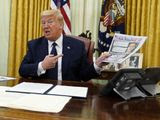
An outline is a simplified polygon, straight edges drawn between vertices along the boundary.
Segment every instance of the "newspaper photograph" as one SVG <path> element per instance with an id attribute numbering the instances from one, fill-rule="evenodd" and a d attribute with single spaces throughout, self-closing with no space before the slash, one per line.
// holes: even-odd
<path id="1" fill-rule="evenodd" d="M 109 51 L 110 56 L 103 61 L 103 62 L 116 63 L 121 63 L 127 59 L 139 50 L 142 46 L 146 40 L 148 38 L 145 36 L 135 36 L 122 34 L 116 33 L 113 38 Z"/>

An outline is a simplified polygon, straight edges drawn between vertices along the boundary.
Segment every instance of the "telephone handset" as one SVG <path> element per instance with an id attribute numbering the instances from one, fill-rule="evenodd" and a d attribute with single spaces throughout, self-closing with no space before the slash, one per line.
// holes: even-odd
<path id="1" fill-rule="evenodd" d="M 146 82 L 152 82 L 149 79 L 148 72 L 146 76 L 146 71 L 148 71 L 149 70 L 131 68 L 129 69 L 122 69 L 118 71 L 114 77 L 110 80 L 109 81 L 107 85 L 102 89 L 100 94 L 103 95 L 109 95 L 114 92 L 115 92 L 125 99 L 127 100 L 133 97 L 143 96 L 141 97 L 151 96 L 152 94 L 147 91 L 147 90 L 143 88 L 142 84 L 144 84 Z"/>

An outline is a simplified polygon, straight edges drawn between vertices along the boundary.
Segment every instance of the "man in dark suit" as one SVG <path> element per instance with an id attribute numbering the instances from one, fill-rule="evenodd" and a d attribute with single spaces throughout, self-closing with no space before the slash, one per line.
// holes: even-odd
<path id="1" fill-rule="evenodd" d="M 66 36 L 62 34 L 64 24 L 63 20 L 63 16 L 61 14 L 59 10 L 53 10 L 55 9 L 51 10 L 48 10 L 41 13 L 41 19 L 44 36 L 37 39 L 33 40 L 28 43 L 28 49 L 27 53 L 22 62 L 19 71 L 20 75 L 24 77 L 41 78 L 53 79 L 62 80 L 74 80 L 79 81 L 83 80 L 86 81 L 92 78 L 97 76 L 101 69 L 102 65 L 101 61 L 107 57 L 108 55 L 107 53 L 103 53 L 96 61 L 94 64 L 89 64 L 87 60 L 87 57 L 84 44 L 82 42 Z"/>

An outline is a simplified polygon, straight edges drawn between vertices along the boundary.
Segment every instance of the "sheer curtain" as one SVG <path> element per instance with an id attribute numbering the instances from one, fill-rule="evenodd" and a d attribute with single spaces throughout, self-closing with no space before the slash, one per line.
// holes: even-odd
<path id="1" fill-rule="evenodd" d="M 92 34 L 92 39 L 97 45 L 98 29 L 99 21 L 101 14 L 101 10 L 102 0 L 70 0 L 71 4 L 71 16 L 72 30 L 72 34 L 74 35 L 78 35 L 82 33 L 82 32 L 86 32 L 86 30 L 90 30 L 90 31 Z"/>

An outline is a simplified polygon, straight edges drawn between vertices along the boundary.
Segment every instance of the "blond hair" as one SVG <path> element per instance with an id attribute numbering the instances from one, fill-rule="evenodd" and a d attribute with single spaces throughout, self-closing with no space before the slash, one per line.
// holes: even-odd
<path id="1" fill-rule="evenodd" d="M 46 16 L 48 16 L 53 15 L 59 23 L 63 26 L 64 24 L 64 20 L 62 15 L 60 11 L 61 10 L 55 9 L 51 9 L 53 10 L 46 10 L 42 12 L 41 13 L 41 17 Z"/>

